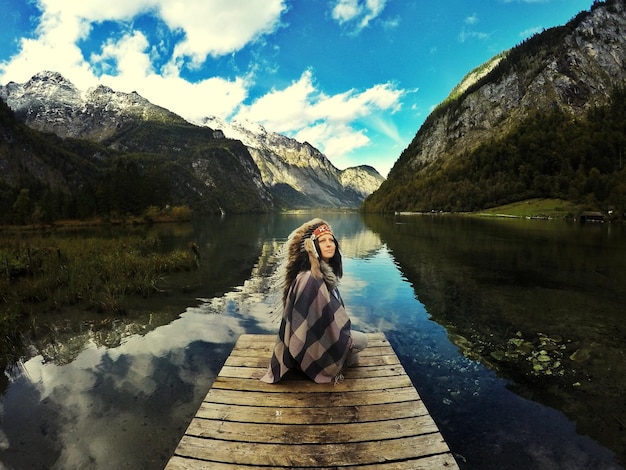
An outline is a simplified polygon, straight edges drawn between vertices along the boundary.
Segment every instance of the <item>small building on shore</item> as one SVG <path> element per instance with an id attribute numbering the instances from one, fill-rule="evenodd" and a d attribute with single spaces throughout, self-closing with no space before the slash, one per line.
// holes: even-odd
<path id="1" fill-rule="evenodd" d="M 589 211 L 584 211 L 579 217 L 580 223 L 604 223 L 605 219 L 603 214 L 601 212 Z"/>

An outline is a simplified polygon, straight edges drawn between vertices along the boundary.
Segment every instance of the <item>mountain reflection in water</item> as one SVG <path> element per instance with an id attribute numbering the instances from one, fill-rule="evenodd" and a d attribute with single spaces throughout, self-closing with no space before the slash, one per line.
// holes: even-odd
<path id="1" fill-rule="evenodd" d="M 324 215 L 340 238 L 345 273 L 340 288 L 356 329 L 385 332 L 463 469 L 621 469 L 624 464 L 624 326 L 626 237 L 621 227 L 600 227 L 592 231 L 558 222 L 490 221 L 449 217 L 418 217 L 384 218 L 335 213 Z M 190 229 L 180 231 L 165 227 L 155 228 L 166 245 L 185 246 L 191 241 L 198 243 L 203 257 L 200 270 L 169 277 L 169 295 L 131 301 L 130 316 L 108 322 L 86 313 L 51 318 L 19 368 L 10 369 L 0 402 L 0 462 L 7 468 L 162 468 L 241 333 L 275 333 L 280 319 L 278 279 L 274 274 L 280 249 L 290 231 L 316 214 L 281 215 L 236 217 L 198 221 Z"/>

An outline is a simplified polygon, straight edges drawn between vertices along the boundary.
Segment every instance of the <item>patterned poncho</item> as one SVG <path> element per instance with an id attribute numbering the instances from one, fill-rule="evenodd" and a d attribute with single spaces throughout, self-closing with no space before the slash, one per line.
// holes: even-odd
<path id="1" fill-rule="evenodd" d="M 305 271 L 299 273 L 291 285 L 285 302 L 282 320 L 268 371 L 260 380 L 269 383 L 276 383 L 291 369 L 301 370 L 310 378 L 318 383 L 328 383 L 339 379 L 352 344 L 350 329 L 351 324 L 343 303 L 335 284 L 335 279 L 328 265 L 322 261 L 319 272 Z"/>

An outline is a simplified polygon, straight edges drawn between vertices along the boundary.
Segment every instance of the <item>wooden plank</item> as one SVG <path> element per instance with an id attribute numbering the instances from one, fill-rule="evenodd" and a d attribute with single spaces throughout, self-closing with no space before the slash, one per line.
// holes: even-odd
<path id="1" fill-rule="evenodd" d="M 371 404 L 395 402 L 404 402 L 419 399 L 418 394 L 412 386 L 403 388 L 389 390 L 342 393 L 327 392 L 323 393 L 306 393 L 294 392 L 289 395 L 289 407 L 304 407 L 308 408 L 321 407 L 327 407 L 331 402 L 336 406 L 358 406 Z M 267 407 L 286 407 L 284 393 L 261 392 L 262 394 L 240 391 L 215 389 L 205 398 L 206 402 L 220 403 L 238 405 L 255 405 L 261 402 Z"/>
<path id="2" fill-rule="evenodd" d="M 321 407 L 314 407 L 304 413 L 297 407 L 282 407 L 278 409 L 274 406 L 255 406 L 259 402 L 247 405 L 239 405 L 203 402 L 196 415 L 197 418 L 226 421 L 258 423 L 307 424 L 365 422 L 380 421 L 382 416 L 387 420 L 423 416 L 428 415 L 428 411 L 420 400 L 399 402 L 345 406 Z"/>
<path id="3" fill-rule="evenodd" d="M 231 355 L 226 361 L 225 365 L 239 367 L 266 368 L 268 364 L 268 359 L 271 355 L 271 350 L 268 350 L 264 356 Z M 400 365 L 399 360 L 395 354 L 387 354 L 389 355 L 369 356 L 361 356 L 359 363 L 359 367 L 394 365 Z"/>
<path id="4" fill-rule="evenodd" d="M 185 456 L 210 462 L 234 462 L 244 465 L 267 465 L 288 468 L 298 467 L 313 468 L 331 468 L 393 462 L 424 456 L 448 452 L 448 448 L 439 434 L 428 434 L 403 438 L 386 440 L 383 446 L 380 442 L 372 441 L 368 442 L 294 445 L 247 443 L 206 439 L 185 435 L 180 442 L 176 452 L 177 456 Z"/>
<path id="5" fill-rule="evenodd" d="M 264 468 L 268 469 L 329 468 L 356 469 L 365 466 L 369 469 L 458 469 L 456 462 L 384 334 L 368 334 L 369 347 L 363 352 L 358 366 L 346 370 L 344 380 L 336 384 L 316 384 L 302 375 L 291 375 L 277 384 L 266 384 L 258 380 L 265 372 L 274 346 L 275 335 L 242 335 L 239 339 L 167 465 L 166 470 L 209 468 L 219 470 Z"/>
<path id="6" fill-rule="evenodd" d="M 302 392 L 307 391 L 314 393 L 318 393 L 326 391 L 331 392 L 336 392 L 374 390 L 407 387 L 413 386 L 410 379 L 407 375 L 393 377 L 379 377 L 351 379 L 347 378 L 340 383 L 318 384 L 312 381 L 300 380 L 295 381 L 283 380 L 276 384 L 266 384 L 259 381 L 260 376 L 240 379 L 238 378 L 217 376 L 212 386 L 213 389 L 221 389 L 241 391 L 266 391 L 292 393 L 294 390 L 294 384 L 298 385 L 298 391 Z"/>
<path id="7" fill-rule="evenodd" d="M 269 443 L 280 442 L 285 436 L 289 436 L 290 441 L 302 444 L 316 444 L 322 439 L 325 444 L 348 442 L 362 442 L 364 438 L 377 441 L 417 435 L 434 433 L 438 431 L 431 417 L 422 415 L 418 417 L 401 418 L 393 420 L 393 424 L 385 423 L 382 427 L 380 421 L 367 422 L 337 423 L 331 420 L 332 426 L 327 422 L 317 424 L 313 423 L 287 424 L 280 423 L 262 424 L 249 422 L 244 426 L 239 422 L 204 419 L 194 419 L 187 430 L 186 435 L 204 438 L 252 443 Z"/>
<path id="8" fill-rule="evenodd" d="M 414 470 L 453 469 L 458 468 L 456 463 L 449 454 L 438 454 L 436 455 L 428 456 L 396 462 L 387 462 L 367 465 L 367 470 Z M 247 465 L 216 462 L 211 462 L 207 465 L 203 467 L 199 465 L 197 461 L 182 457 L 174 456 L 169 462 L 166 470 L 198 470 L 199 468 L 206 468 L 212 470 L 283 470 L 287 467 L 281 466 L 269 466 Z M 347 466 L 341 467 L 341 470 L 362 470 L 366 467 L 360 465 L 356 466 Z M 311 469 L 311 467 L 290 467 L 291 470 L 300 470 Z"/>
<path id="9" fill-rule="evenodd" d="M 393 376 L 406 375 L 402 367 L 393 367 L 378 365 L 368 367 L 361 365 L 360 367 L 350 368 L 344 373 L 345 377 L 350 379 L 355 378 L 380 377 L 388 377 Z M 263 367 L 247 367 L 228 365 L 224 365 L 220 373 L 221 377 L 242 378 L 261 377 L 267 370 L 267 364 Z"/>
<path id="10" fill-rule="evenodd" d="M 266 345 L 272 348 L 275 343 L 276 337 L 275 335 L 258 334 L 244 334 L 246 335 L 241 335 L 237 342 L 237 347 L 231 351 L 235 354 L 249 348 L 258 348 Z M 377 333 L 367 333 L 368 341 L 368 347 L 385 346 L 385 347 L 390 346 L 384 333 L 379 332 Z"/>
<path id="11" fill-rule="evenodd" d="M 265 341 L 260 344 L 250 345 L 244 348 L 239 348 L 231 352 L 231 356 L 243 356 L 248 357 L 253 355 L 257 356 L 261 355 L 266 358 L 272 353 L 275 344 Z M 361 356 L 362 357 L 374 356 L 388 354 L 392 354 L 392 349 L 390 352 L 390 346 L 382 344 L 382 342 L 377 342 L 376 346 L 368 343 L 368 347 L 362 351 Z"/>

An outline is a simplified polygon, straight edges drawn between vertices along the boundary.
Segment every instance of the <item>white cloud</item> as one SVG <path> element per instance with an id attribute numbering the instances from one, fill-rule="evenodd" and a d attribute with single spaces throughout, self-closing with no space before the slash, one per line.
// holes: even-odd
<path id="1" fill-rule="evenodd" d="M 135 92 L 193 122 L 211 114 L 223 119 L 244 118 L 263 124 L 268 129 L 311 143 L 332 158 L 340 158 L 371 143 L 364 123 L 378 123 L 373 130 L 392 137 L 393 130 L 386 117 L 399 109 L 403 91 L 388 83 L 375 85 L 365 90 L 349 90 L 333 95 L 324 94 L 314 82 L 312 72 L 308 70 L 286 88 L 272 90 L 248 105 L 249 91 L 254 84 L 255 64 L 235 77 L 210 76 L 191 80 L 185 79 L 186 72 L 202 64 L 208 57 L 227 56 L 281 28 L 282 14 L 286 11 L 285 0 L 251 0 L 247 3 L 228 0 L 190 0 L 186 1 L 160 0 L 96 0 L 69 2 L 62 0 L 40 0 L 41 16 L 39 25 L 32 39 L 22 39 L 20 53 L 0 65 L 0 82 L 14 81 L 25 82 L 43 69 L 60 72 L 83 91 L 100 83 L 122 92 Z M 338 0 L 332 14 L 340 24 L 348 23 L 359 31 L 383 12 L 387 0 Z M 101 43 L 86 57 L 80 47 L 82 41 L 95 39 L 95 26 L 107 21 L 118 22 L 116 33 L 100 39 Z M 140 30 L 140 15 L 153 15 L 166 35 Z M 162 42 L 175 39 L 179 41 L 169 47 Z"/>
<path id="2" fill-rule="evenodd" d="M 160 0 L 159 10 L 163 19 L 173 31 L 179 29 L 185 31 L 185 39 L 176 46 L 173 56 L 174 61 L 189 58 L 196 66 L 204 61 L 208 55 L 219 56 L 236 51 L 265 34 L 270 34 L 280 26 L 280 18 L 286 7 L 283 0 L 249 0 L 245 2 L 228 0 L 212 0 L 178 1 Z"/>
<path id="3" fill-rule="evenodd" d="M 400 17 L 395 16 L 397 17 L 389 18 L 381 22 L 383 29 L 387 30 L 391 30 L 395 29 L 399 26 L 401 21 Z"/>
<path id="4" fill-rule="evenodd" d="M 89 22 L 72 15 L 71 8 L 64 10 L 55 6 L 53 1 L 41 1 L 43 11 L 34 38 L 22 38 L 20 42 L 20 52 L 8 62 L 0 64 L 0 78 L 6 77 L 14 81 L 25 81 L 41 70 L 52 70 L 64 73 L 71 71 L 72 79 L 77 86 L 87 83 L 91 84 L 95 82 L 89 67 L 85 62 L 80 49 L 77 45 L 78 41 L 87 37 L 90 30 Z"/>
<path id="5" fill-rule="evenodd" d="M 363 121 L 376 121 L 378 130 L 395 139 L 391 124 L 384 125 L 380 114 L 392 113 L 398 110 L 404 92 L 389 84 L 379 84 L 363 91 L 351 90 L 331 96 L 320 92 L 313 81 L 313 74 L 309 69 L 300 78 L 285 89 L 277 90 L 267 94 L 250 105 L 242 108 L 236 117 L 260 123 L 270 130 L 288 135 L 299 141 L 306 141 L 322 151 L 330 158 L 341 158 L 347 154 L 371 143 L 364 129 Z"/>
<path id="6" fill-rule="evenodd" d="M 461 32 L 460 32 L 458 37 L 460 42 L 462 43 L 469 39 L 477 39 L 484 40 L 489 38 L 491 36 L 487 33 L 476 31 L 469 31 L 464 28 L 462 28 Z"/>
<path id="7" fill-rule="evenodd" d="M 312 120 L 308 112 L 310 95 L 315 91 L 312 81 L 312 74 L 309 70 L 302 74 L 299 80 L 282 90 L 273 90 L 255 101 L 252 105 L 244 106 L 238 114 L 237 118 L 261 123 L 275 132 L 285 132 L 302 127 Z"/>
<path id="8" fill-rule="evenodd" d="M 301 142 L 308 142 L 315 147 L 321 150 L 326 155 L 335 159 L 338 166 L 346 166 L 339 163 L 347 154 L 356 149 L 364 146 L 370 143 L 370 139 L 365 134 L 365 130 L 356 130 L 346 125 L 338 124 L 325 123 L 305 128 L 295 134 L 294 138 Z"/>
<path id="9" fill-rule="evenodd" d="M 43 14 L 40 31 L 48 36 L 55 31 L 62 31 L 66 37 L 70 37 L 73 27 L 78 24 L 88 24 L 103 21 L 129 21 L 140 14 L 152 14 L 162 19 L 171 31 L 180 31 L 184 33 L 184 38 L 176 47 L 173 60 L 190 60 L 195 64 L 203 62 L 208 55 L 219 56 L 236 51 L 265 34 L 270 34 L 280 26 L 280 18 L 286 8 L 283 0 L 248 0 L 244 2 L 227 0 L 96 0 L 67 2 L 66 0 L 40 0 Z"/>
<path id="10" fill-rule="evenodd" d="M 477 31 L 467 30 L 463 27 L 460 32 L 458 37 L 460 42 L 462 43 L 469 39 L 480 39 L 482 40 L 490 38 L 490 34 Z M 464 19 L 464 23 L 470 26 L 474 26 L 479 23 L 478 15 L 475 13 Z"/>
<path id="11" fill-rule="evenodd" d="M 43 69 L 60 72 L 80 89 L 85 90 L 102 82 L 115 90 L 127 92 L 135 91 L 151 101 L 192 120 L 209 114 L 225 117 L 234 113 L 240 104 L 247 96 L 248 78 L 242 77 L 229 79 L 210 77 L 193 83 L 181 78 L 181 70 L 185 65 L 196 66 L 208 56 L 231 53 L 277 28 L 285 8 L 284 0 L 254 0 L 258 5 L 227 0 L 189 0 L 181 3 L 168 0 L 96 0 L 69 2 L 62 0 L 40 0 L 42 13 L 35 37 L 31 39 L 22 39 L 20 52 L 7 62 L 0 64 L 0 80 L 24 82 Z M 183 32 L 184 39 L 176 45 L 171 57 L 160 57 L 164 50 L 157 44 L 151 45 L 144 33 L 133 28 L 133 21 L 137 15 L 146 14 L 160 15 L 171 31 Z M 106 38 L 100 49 L 86 58 L 77 44 L 89 37 L 93 24 L 105 21 L 123 21 L 127 27 L 127 33 L 123 37 Z M 154 69 L 154 58 L 167 63 L 160 71 Z"/>
<path id="12" fill-rule="evenodd" d="M 152 14 L 160 17 L 171 30 L 182 33 L 184 37 L 175 47 L 170 66 L 179 69 L 186 65 L 196 67 L 209 56 L 219 56 L 234 52 L 265 34 L 270 34 L 280 26 L 280 17 L 286 8 L 283 0 L 251 0 L 245 3 L 228 0 L 189 0 L 182 2 L 167 0 L 94 0 L 69 2 L 62 0 L 39 0 L 42 13 L 35 39 L 22 39 L 20 53 L 7 63 L 0 64 L 0 78 L 10 76 L 11 81 L 26 80 L 36 73 L 46 69 L 60 72 L 80 87 L 97 81 L 96 72 L 85 60 L 77 44 L 88 37 L 93 24 L 105 21 L 126 21 L 131 29 L 128 35 L 140 41 L 140 31 L 132 31 L 132 20 L 139 15 Z M 125 51 L 114 47 L 131 47 L 126 37 L 124 41 L 113 42 L 109 39 L 103 46 L 101 57 L 122 59 Z M 85 75 L 90 70 L 92 77 Z M 140 64 L 134 69 L 146 66 Z"/>
<path id="13" fill-rule="evenodd" d="M 332 15 L 333 19 L 337 20 L 341 24 L 351 21 L 357 18 L 361 11 L 361 7 L 359 5 L 358 0 L 338 0 L 336 4 L 332 9 Z"/>
<path id="14" fill-rule="evenodd" d="M 212 77 L 193 83 L 182 79 L 175 67 L 165 67 L 161 73 L 157 73 L 152 66 L 150 46 L 144 35 L 136 31 L 134 34 L 125 36 L 116 42 L 110 41 L 103 47 L 101 54 L 91 56 L 92 64 L 103 71 L 99 81 L 117 91 L 127 92 L 136 91 L 145 98 L 178 114 L 189 120 L 195 121 L 209 114 L 221 117 L 226 117 L 233 113 L 246 97 L 248 84 L 245 79 L 239 78 L 231 81 L 217 77 Z M 108 63 L 115 64 L 109 67 Z"/>
<path id="15" fill-rule="evenodd" d="M 104 46 L 100 54 L 92 54 L 90 60 L 92 66 L 100 66 L 104 75 L 115 76 L 119 75 L 124 77 L 125 81 L 134 81 L 141 80 L 150 74 L 152 70 L 152 63 L 150 57 L 146 52 L 150 46 L 148 40 L 141 32 L 136 31 L 131 34 L 123 36 L 120 40 L 116 41 L 110 38 Z"/>
<path id="16" fill-rule="evenodd" d="M 473 25 L 477 23 L 478 23 L 478 18 L 477 14 L 474 13 L 474 14 L 468 17 L 466 17 L 464 21 L 466 24 Z"/>
<path id="17" fill-rule="evenodd" d="M 127 0 L 123 1 L 109 0 L 96 0 L 67 2 L 66 0 L 39 0 L 39 4 L 44 15 L 61 17 L 68 21 L 72 18 L 79 18 L 91 22 L 95 22 L 107 20 L 128 20 L 137 15 L 155 9 L 160 2 L 159 0 Z"/>
<path id="18" fill-rule="evenodd" d="M 356 33 L 368 26 L 370 22 L 379 16 L 383 11 L 386 4 L 387 0 L 337 0 L 331 10 L 331 17 L 341 25 L 349 24 L 354 25 Z"/>
<path id="19" fill-rule="evenodd" d="M 212 115 L 225 118 L 233 114 L 247 97 L 247 90 L 249 85 L 243 78 L 238 78 L 231 81 L 218 77 L 212 77 L 193 83 L 185 80 L 176 74 L 168 75 L 160 75 L 152 73 L 142 79 L 140 84 L 123 76 L 103 76 L 101 82 L 115 90 L 127 92 L 136 91 L 151 102 L 170 110 L 190 121 L 195 122 L 208 115 Z"/>
<path id="20" fill-rule="evenodd" d="M 519 37 L 526 39 L 536 34 L 542 33 L 541 32 L 545 29 L 541 27 L 533 27 L 535 28 L 530 28 L 520 32 Z"/>

